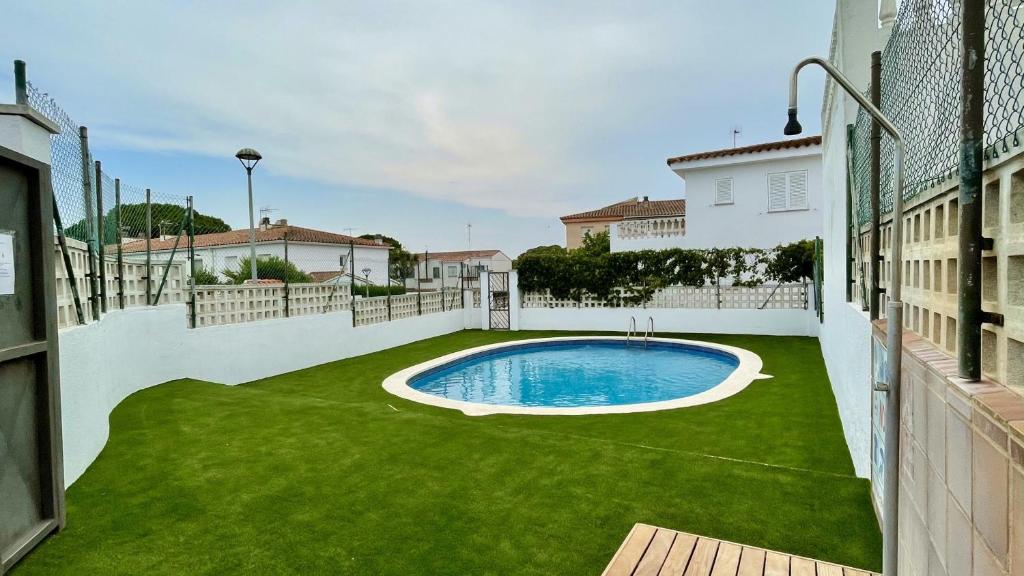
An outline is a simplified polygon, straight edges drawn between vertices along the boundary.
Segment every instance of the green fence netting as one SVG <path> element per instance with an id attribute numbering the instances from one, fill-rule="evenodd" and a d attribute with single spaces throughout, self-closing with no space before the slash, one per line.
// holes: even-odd
<path id="1" fill-rule="evenodd" d="M 961 0 L 903 0 L 890 39 L 882 53 L 881 109 L 903 133 L 906 147 L 905 171 L 906 177 L 904 198 L 908 200 L 937 183 L 956 176 L 958 172 L 961 88 Z M 1024 137 L 1024 11 L 1021 0 L 987 0 L 986 5 L 985 158 L 994 158 L 1019 145 Z M 858 195 L 858 220 L 861 225 L 870 219 L 870 117 L 860 110 L 854 130 L 854 179 Z M 881 146 L 881 211 L 886 214 L 892 210 L 892 167 L 894 147 L 890 139 L 883 134 Z"/>

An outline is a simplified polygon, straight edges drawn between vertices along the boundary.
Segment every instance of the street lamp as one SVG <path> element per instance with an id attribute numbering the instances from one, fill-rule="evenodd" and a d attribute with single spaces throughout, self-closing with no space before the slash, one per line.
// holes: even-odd
<path id="1" fill-rule="evenodd" d="M 254 222 L 253 207 L 252 182 L 252 170 L 262 158 L 259 152 L 251 148 L 242 148 L 235 155 L 246 170 L 248 183 L 248 197 L 250 229 L 249 234 L 251 280 L 255 282 L 257 278 L 256 247 L 256 231 Z"/>
<path id="2" fill-rule="evenodd" d="M 369 298 L 369 287 L 370 283 L 369 276 L 372 270 L 372 269 L 368 267 L 361 270 L 365 278 L 366 284 L 365 283 L 366 291 L 366 297 Z"/>

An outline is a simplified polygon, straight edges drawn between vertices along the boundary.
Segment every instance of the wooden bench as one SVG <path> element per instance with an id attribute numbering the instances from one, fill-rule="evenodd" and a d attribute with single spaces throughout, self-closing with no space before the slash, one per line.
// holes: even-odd
<path id="1" fill-rule="evenodd" d="M 604 572 L 604 576 L 864 576 L 880 576 L 870 572 L 800 557 L 638 523 L 632 529 Z"/>

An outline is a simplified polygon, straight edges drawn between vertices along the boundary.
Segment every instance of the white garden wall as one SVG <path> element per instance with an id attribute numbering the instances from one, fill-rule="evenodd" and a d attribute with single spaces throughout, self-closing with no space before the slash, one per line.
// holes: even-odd
<path id="1" fill-rule="evenodd" d="M 611 308 L 524 308 L 519 311 L 519 330 L 585 330 L 626 332 L 631 317 L 635 317 L 641 336 L 649 316 L 654 319 L 656 332 L 775 335 L 817 336 L 818 322 L 813 310 L 794 309 L 789 310 L 722 309 Z"/>
<path id="2" fill-rule="evenodd" d="M 61 391 L 65 478 L 68 485 L 76 481 L 102 450 L 108 438 L 110 412 L 125 398 L 134 392 L 171 380 L 189 377 L 232 385 L 381 350 L 463 329 L 464 321 L 462 309 L 353 328 L 351 313 L 343 312 L 193 329 L 187 329 L 184 304 L 112 311 L 102 321 L 60 332 Z"/>

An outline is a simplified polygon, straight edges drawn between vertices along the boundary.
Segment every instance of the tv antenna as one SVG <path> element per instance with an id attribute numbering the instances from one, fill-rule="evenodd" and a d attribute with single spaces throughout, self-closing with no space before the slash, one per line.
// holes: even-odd
<path id="1" fill-rule="evenodd" d="M 472 250 L 472 224 L 468 222 L 466 226 L 467 232 L 467 250 Z"/>
<path id="2" fill-rule="evenodd" d="M 742 126 L 737 124 L 732 126 L 730 131 L 731 133 L 733 144 L 733 148 L 737 148 L 737 140 L 738 136 L 742 134 Z"/>
<path id="3" fill-rule="evenodd" d="M 278 211 L 279 210 L 268 205 L 259 208 L 261 222 L 264 218 L 268 218 L 271 213 Z"/>

